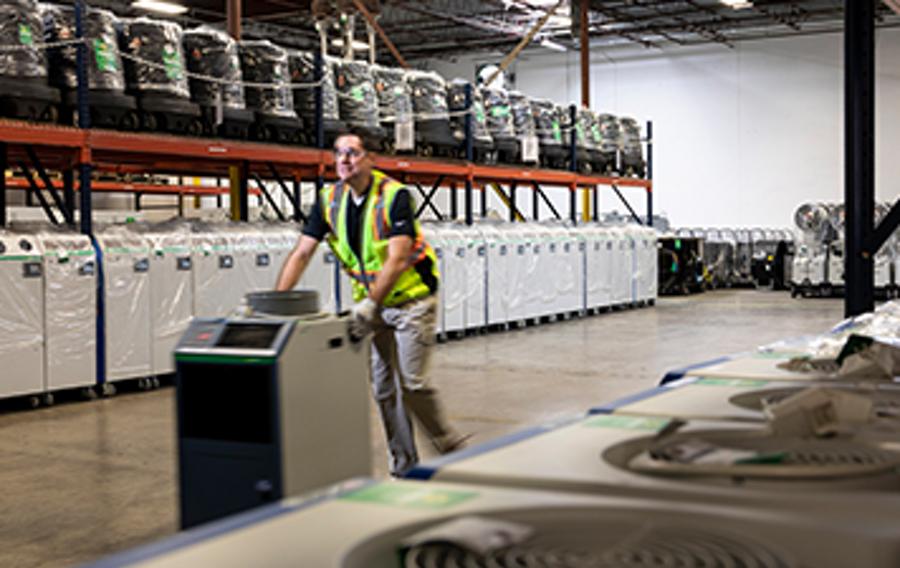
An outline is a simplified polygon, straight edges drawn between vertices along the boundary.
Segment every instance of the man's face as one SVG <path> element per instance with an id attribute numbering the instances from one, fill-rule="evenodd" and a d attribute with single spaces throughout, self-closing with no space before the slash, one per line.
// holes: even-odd
<path id="1" fill-rule="evenodd" d="M 336 171 L 339 179 L 346 182 L 352 178 L 363 179 L 368 179 L 371 173 L 372 164 L 370 156 L 365 150 L 359 137 L 354 135 L 345 135 L 339 137 L 336 141 L 334 146 Z"/>

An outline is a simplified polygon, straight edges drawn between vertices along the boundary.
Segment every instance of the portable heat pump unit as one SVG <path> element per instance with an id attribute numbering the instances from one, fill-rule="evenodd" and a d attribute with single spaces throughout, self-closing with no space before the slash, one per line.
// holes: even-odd
<path id="1" fill-rule="evenodd" d="M 283 294 L 268 292 L 259 295 L 264 299 L 272 297 L 273 310 L 281 310 L 280 298 L 291 300 L 290 316 L 268 315 L 257 311 L 255 316 L 225 319 L 194 319 L 175 350 L 181 526 L 186 528 L 290 496 L 297 495 L 349 477 L 368 475 L 371 471 L 367 341 L 354 343 L 348 337 L 346 320 L 318 312 L 316 292 L 293 291 Z M 255 303 L 252 294 L 247 300 L 258 309 L 271 309 Z"/>
<path id="2" fill-rule="evenodd" d="M 43 253 L 36 235 L 0 231 L 0 304 L 2 311 L 0 330 L 0 366 L 3 370 L 3 380 L 0 386 L 0 398 L 30 395 L 33 407 L 41 403 L 39 396 L 44 390 L 45 361 L 44 334 L 44 276 Z"/>
<path id="3" fill-rule="evenodd" d="M 112 227 L 98 232 L 96 237 L 102 256 L 105 316 L 105 376 L 107 383 L 129 379 L 144 379 L 152 374 L 152 332 L 150 295 L 150 243 L 140 234 L 121 228 Z"/>
<path id="4" fill-rule="evenodd" d="M 672 502 L 637 498 L 588 496 L 467 484 L 370 481 L 361 480 L 336 486 L 319 496 L 284 502 L 151 545 L 101 560 L 93 568 L 129 566 L 180 568 L 199 566 L 282 568 L 301 562 L 310 566 L 350 568 L 400 566 L 444 568 L 467 566 L 519 567 L 644 566 L 746 566 L 780 568 L 865 566 L 871 568 L 894 567 L 898 552 L 896 517 L 885 514 L 838 514 L 825 504 L 808 501 L 800 512 L 775 505 L 733 508 L 713 504 Z"/>
<path id="5" fill-rule="evenodd" d="M 97 265 L 95 251 L 89 238 L 77 233 L 41 231 L 35 236 L 44 255 L 45 382 L 45 390 L 50 392 L 64 389 L 93 387 L 96 382 L 96 347 Z"/>

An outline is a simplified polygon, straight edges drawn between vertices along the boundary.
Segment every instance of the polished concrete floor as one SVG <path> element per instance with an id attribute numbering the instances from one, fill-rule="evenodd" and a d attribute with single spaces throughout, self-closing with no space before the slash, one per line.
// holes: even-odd
<path id="1" fill-rule="evenodd" d="M 821 332 L 842 318 L 842 302 L 833 300 L 793 300 L 785 293 L 749 291 L 723 291 L 690 297 L 661 299 L 656 307 L 625 311 L 443 343 L 437 349 L 433 373 L 453 421 L 477 443 L 532 425 L 586 410 L 590 406 L 653 386 L 666 370 L 792 336 Z M 64 404 L 34 411 L 0 413 L 0 567 L 64 566 L 78 564 L 169 535 L 177 531 L 177 505 L 173 389 L 165 388 L 154 392 L 127 394 L 91 402 Z M 380 426 L 373 413 L 374 474 L 383 477 L 387 468 Z"/>

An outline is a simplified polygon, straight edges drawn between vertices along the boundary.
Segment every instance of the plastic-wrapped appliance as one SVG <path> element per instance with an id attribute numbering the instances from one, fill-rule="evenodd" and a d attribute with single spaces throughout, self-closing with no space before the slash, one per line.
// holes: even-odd
<path id="1" fill-rule="evenodd" d="M 186 329 L 193 315 L 193 278 L 194 260 L 191 248 L 191 235 L 189 227 L 179 220 L 155 224 L 129 224 L 128 228 L 143 236 L 148 242 L 150 250 L 149 259 L 149 304 L 151 308 L 151 375 L 156 377 L 173 373 L 175 368 L 172 354 L 178 340 Z"/>
<path id="2" fill-rule="evenodd" d="M 112 12 L 85 5 L 83 20 L 83 36 L 86 41 L 86 52 L 88 100 L 91 126 L 129 131 L 138 130 L 140 123 L 135 99 L 125 93 L 125 78 L 116 29 L 121 22 Z M 75 43 L 47 49 L 47 56 L 50 72 L 50 84 L 60 89 L 62 96 L 63 123 L 77 125 L 78 101 L 77 86 L 77 48 Z M 75 13 L 71 6 L 56 4 L 40 4 L 44 23 L 44 40 L 49 43 L 67 42 L 75 39 Z"/>
<path id="3" fill-rule="evenodd" d="M 537 260 L 534 249 L 535 234 L 523 223 L 507 223 L 501 227 L 508 237 L 510 261 L 507 266 L 508 274 L 507 284 L 509 288 L 507 297 L 508 321 L 517 325 L 534 316 L 533 307 L 529 304 L 533 294 L 532 282 L 527 279 L 533 274 Z"/>
<path id="4" fill-rule="evenodd" d="M 36 234 L 44 255 L 45 384 L 45 389 L 49 392 L 79 387 L 91 390 L 96 383 L 96 343 L 97 269 L 96 254 L 90 239 L 83 235 L 69 232 L 45 230 Z"/>
<path id="5" fill-rule="evenodd" d="M 484 105 L 480 90 L 476 89 L 469 81 L 457 78 L 451 81 L 447 86 L 447 100 L 453 134 L 461 151 L 460 156 L 465 158 L 465 111 L 467 110 L 465 94 L 467 87 L 471 88 L 472 116 L 473 160 L 480 163 L 492 163 L 496 161 L 493 139 L 488 128 Z"/>
<path id="6" fill-rule="evenodd" d="M 620 124 L 618 118 L 614 115 L 607 113 L 601 113 L 597 115 L 597 124 L 599 128 L 601 140 L 600 151 L 607 166 L 605 172 L 610 173 L 622 171 L 620 164 L 618 163 L 621 134 Z"/>
<path id="7" fill-rule="evenodd" d="M 651 227 L 642 226 L 639 230 L 638 253 L 640 276 L 638 288 L 638 301 L 645 303 L 654 304 L 657 298 L 658 274 L 658 251 L 657 232 Z"/>
<path id="8" fill-rule="evenodd" d="M 405 78 L 411 92 L 413 109 L 415 114 L 416 153 L 426 156 L 458 157 L 460 148 L 459 143 L 454 135 L 450 121 L 446 83 L 440 75 L 434 72 L 414 70 L 406 72 Z"/>
<path id="9" fill-rule="evenodd" d="M 559 114 L 555 105 L 549 99 L 533 99 L 531 105 L 540 148 L 540 162 L 542 166 L 559 169 L 564 169 L 568 156 L 568 143 L 565 139 Z"/>
<path id="10" fill-rule="evenodd" d="M 182 39 L 188 71 L 201 77 L 191 77 L 189 83 L 192 100 L 200 107 L 207 133 L 228 138 L 248 139 L 254 119 L 254 113 L 246 108 L 246 104 L 240 55 L 237 42 L 225 32 L 206 26 L 201 26 L 184 32 Z"/>
<path id="11" fill-rule="evenodd" d="M 466 248 L 465 260 L 466 279 L 465 288 L 466 292 L 465 305 L 465 329 L 470 330 L 481 330 L 487 326 L 486 286 L 487 276 L 487 247 L 484 237 L 478 228 L 459 225 L 456 229 L 461 235 L 464 240 Z"/>
<path id="12" fill-rule="evenodd" d="M 703 246 L 703 259 L 709 278 L 709 284 L 713 289 L 726 287 L 730 287 L 732 281 L 734 268 L 734 258 L 736 242 L 726 232 L 715 229 L 708 229 L 706 235 Z"/>
<path id="13" fill-rule="evenodd" d="M 620 167 L 624 175 L 634 175 L 638 177 L 644 177 L 646 169 L 646 164 L 643 154 L 643 150 L 641 128 L 635 119 L 628 117 L 619 118 L 621 138 L 621 148 Z"/>
<path id="14" fill-rule="evenodd" d="M 226 230 L 224 224 L 202 222 L 198 221 L 192 224 L 191 243 L 194 258 L 192 292 L 194 305 L 193 312 L 196 317 L 223 317 L 229 314 L 240 302 L 246 290 L 236 285 L 235 266 L 235 243 Z"/>
<path id="15" fill-rule="evenodd" d="M 589 122 L 589 128 L 586 135 L 591 141 L 592 148 L 589 153 L 591 164 L 591 172 L 598 174 L 603 174 L 611 170 L 613 165 L 607 158 L 607 154 L 603 152 L 603 147 L 604 143 L 603 136 L 598 115 L 594 111 L 587 109 L 586 111 Z"/>
<path id="16" fill-rule="evenodd" d="M 486 123 L 494 143 L 497 161 L 510 164 L 518 163 L 520 158 L 519 151 L 519 145 L 515 137 L 515 132 L 512 114 L 508 96 L 506 90 L 499 88 L 480 88 L 481 94 L 485 109 Z"/>
<path id="17" fill-rule="evenodd" d="M 303 123 L 295 112 L 288 53 L 285 49 L 266 40 L 254 40 L 252 41 L 240 41 L 238 45 L 244 81 L 257 85 L 245 85 L 246 107 L 254 112 L 255 121 L 250 130 L 251 137 L 257 140 L 274 142 L 284 144 L 302 144 L 306 142 Z"/>
<path id="18" fill-rule="evenodd" d="M 514 291 L 514 280 L 511 271 L 515 263 L 513 247 L 509 233 L 503 229 L 502 224 L 493 222 L 484 222 L 477 226 L 484 240 L 486 249 L 486 277 L 485 281 L 487 325 L 492 326 L 504 325 L 509 322 L 510 304 Z"/>
<path id="19" fill-rule="evenodd" d="M 379 105 L 379 116 L 380 122 L 391 141 L 392 150 L 396 152 L 413 152 L 416 148 L 416 123 L 413 110 L 413 90 L 406 80 L 407 72 L 402 69 L 375 65 L 371 68 Z"/>
<path id="20" fill-rule="evenodd" d="M 371 66 L 361 61 L 335 60 L 335 76 L 341 119 L 351 130 L 362 138 L 367 148 L 374 151 L 390 150 L 390 138 L 385 130 L 381 127 L 379 117 L 379 105 Z"/>
<path id="21" fill-rule="evenodd" d="M 620 306 L 628 306 L 632 303 L 633 258 L 631 247 L 632 243 L 625 224 L 611 227 L 614 242 L 613 277 L 613 305 Z"/>
<path id="22" fill-rule="evenodd" d="M 536 165 L 540 163 L 540 145 L 537 133 L 533 108 L 531 99 L 519 91 L 510 91 L 508 94 L 513 121 L 514 131 L 519 144 L 521 162 Z"/>
<path id="23" fill-rule="evenodd" d="M 150 243 L 141 234 L 129 231 L 123 227 L 108 227 L 96 231 L 96 241 L 101 252 L 105 315 L 105 378 L 107 382 L 135 379 L 146 380 L 152 373 L 152 336 L 150 284 Z"/>
<path id="24" fill-rule="evenodd" d="M 529 234 L 532 254 L 527 265 L 524 290 L 528 312 L 528 317 L 537 320 L 549 317 L 556 314 L 559 302 L 556 278 L 559 261 L 556 247 L 554 241 L 555 236 L 552 228 L 546 224 L 528 222 L 519 226 Z"/>
<path id="25" fill-rule="evenodd" d="M 291 80 L 294 86 L 293 92 L 294 106 L 296 113 L 302 120 L 310 134 L 306 137 L 310 143 L 314 142 L 315 115 L 316 111 L 315 100 L 315 62 L 315 54 L 307 51 L 288 50 L 289 63 Z M 340 120 L 338 95 L 335 84 L 334 58 L 326 56 L 322 60 L 322 121 L 324 133 L 324 144 L 326 148 L 331 148 L 338 135 L 346 129 L 346 125 Z M 297 87 L 303 85 L 302 89 Z"/>
<path id="26" fill-rule="evenodd" d="M 120 50 L 124 63 L 127 89 L 137 100 L 141 125 L 144 130 L 161 131 L 198 136 L 203 134 L 205 130 L 199 105 L 191 102 L 189 84 L 185 71 L 186 66 L 182 42 L 182 28 L 174 22 L 140 17 L 129 20 L 123 20 L 119 36 Z"/>
<path id="27" fill-rule="evenodd" d="M 45 363 L 44 284 L 44 273 L 42 249 L 36 235 L 0 230 L 0 314 L 0 366 L 3 370 L 3 379 L 0 383 L 0 398 L 14 397 L 28 395 L 31 406 L 38 406 L 41 401 L 39 397 L 44 390 Z"/>
<path id="28" fill-rule="evenodd" d="M 60 93 L 48 85 L 48 69 L 44 50 L 38 46 L 44 36 L 41 15 L 37 2 L 33 0 L 9 0 L 0 4 L 0 44 L 8 47 L 0 53 L 0 117 L 46 122 L 57 122 L 59 114 Z"/>
<path id="29" fill-rule="evenodd" d="M 357 480 L 331 487 L 310 498 L 282 502 L 260 509 L 236 522 L 229 520 L 193 531 L 188 539 L 179 534 L 169 540 L 101 560 L 99 567 L 140 566 L 151 568 L 215 565 L 226 568 L 254 565 L 263 568 L 276 568 L 284 558 L 303 558 L 306 565 L 357 568 L 375 566 L 485 566 L 506 567 L 736 566 L 777 568 L 865 566 L 871 568 L 894 567 L 898 552 L 896 517 L 886 505 L 867 515 L 865 506 L 878 501 L 870 496 L 845 515 L 842 507 L 848 500 L 808 499 L 783 504 L 778 501 L 739 506 L 711 502 L 655 499 L 648 496 L 601 496 L 465 483 Z M 258 552 L 264 542 L 266 554 Z"/>
<path id="30" fill-rule="evenodd" d="M 441 224 L 439 228 L 440 241 L 442 250 L 442 261 L 440 269 L 441 281 L 439 288 L 443 313 L 443 334 L 460 334 L 466 330 L 466 305 L 468 276 L 467 271 L 468 256 L 469 252 L 463 232 L 453 225 L 449 224 Z"/>
<path id="31" fill-rule="evenodd" d="M 552 270 L 548 275 L 555 289 L 555 298 L 553 314 L 565 316 L 582 309 L 582 265 L 581 256 L 582 252 L 572 230 L 561 223 L 548 223 L 544 225 L 549 229 L 549 254 L 552 261 Z"/>
<path id="32" fill-rule="evenodd" d="M 587 238 L 586 247 L 586 265 L 585 276 L 586 298 L 586 308 L 595 310 L 609 308 L 612 304 L 613 268 L 614 244 L 611 232 L 608 228 L 598 224 L 592 224 L 581 227 L 586 233 Z"/>
<path id="33" fill-rule="evenodd" d="M 576 150 L 578 166 L 578 170 L 583 173 L 592 173 L 594 169 L 601 161 L 602 157 L 597 146 L 593 130 L 594 121 L 592 112 L 587 107 L 578 107 L 575 122 Z"/>

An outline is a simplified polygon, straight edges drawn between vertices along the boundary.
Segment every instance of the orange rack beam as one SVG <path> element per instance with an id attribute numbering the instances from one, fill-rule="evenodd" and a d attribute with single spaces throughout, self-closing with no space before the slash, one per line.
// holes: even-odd
<path id="1" fill-rule="evenodd" d="M 113 182 L 108 181 L 92 180 L 91 185 L 91 191 L 139 193 L 166 195 L 192 195 L 205 196 L 226 195 L 230 192 L 228 187 L 213 187 L 186 185 Z M 6 185 L 8 189 L 26 190 L 30 187 L 26 179 L 15 177 L 6 179 Z M 61 182 L 54 181 L 54 188 L 62 192 L 63 187 Z M 248 188 L 249 195 L 257 195 L 261 192 L 255 188 Z M 78 192 L 80 186 L 76 183 L 74 189 Z"/>

